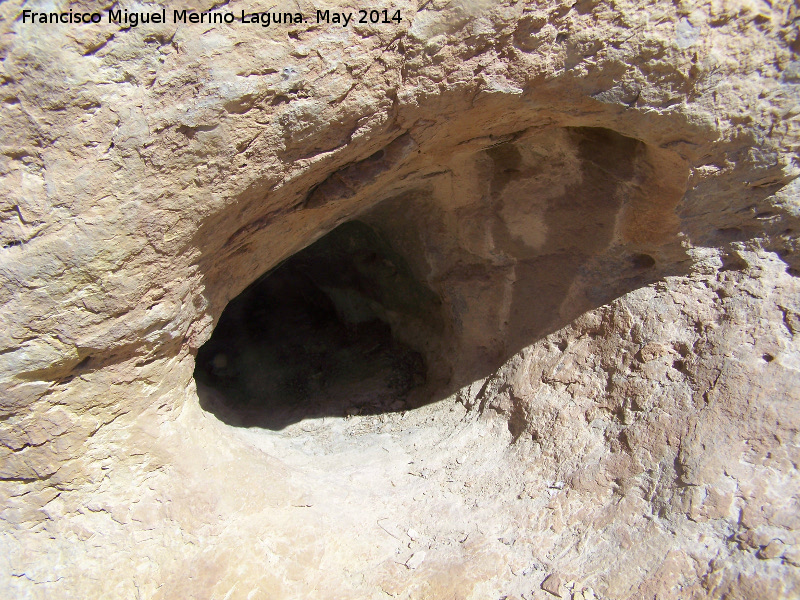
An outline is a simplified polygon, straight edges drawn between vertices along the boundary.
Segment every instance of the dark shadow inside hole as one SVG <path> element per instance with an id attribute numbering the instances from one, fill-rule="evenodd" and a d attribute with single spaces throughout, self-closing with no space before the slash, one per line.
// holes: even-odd
<path id="1" fill-rule="evenodd" d="M 426 383 L 426 363 L 421 353 L 395 335 L 405 328 L 435 330 L 441 303 L 433 292 L 416 280 L 401 258 L 367 225 L 354 221 L 342 225 L 255 282 L 227 305 L 210 340 L 198 352 L 195 373 L 202 407 L 229 424 L 278 430 L 304 419 L 353 414 L 376 414 L 407 409 L 410 392 Z"/>
<path id="2" fill-rule="evenodd" d="M 634 254 L 632 257 L 632 264 L 635 269 L 648 269 L 653 268 L 656 264 L 655 259 L 651 256 L 647 254 Z"/>

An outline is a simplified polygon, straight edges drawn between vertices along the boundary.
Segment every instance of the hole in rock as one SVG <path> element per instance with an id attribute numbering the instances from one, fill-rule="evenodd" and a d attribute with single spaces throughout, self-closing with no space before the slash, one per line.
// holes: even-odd
<path id="1" fill-rule="evenodd" d="M 639 269 L 649 269 L 655 266 L 656 262 L 654 258 L 647 254 L 636 254 L 632 257 L 632 261 L 634 268 Z"/>
<path id="2" fill-rule="evenodd" d="M 257 280 L 227 305 L 210 340 L 198 351 L 195 376 L 199 384 L 205 387 L 201 396 L 202 407 L 229 424 L 261 427 L 277 430 L 307 418 L 393 412 L 408 409 L 412 394 L 426 382 L 427 369 L 424 355 L 400 336 L 419 322 L 435 320 L 442 304 L 432 291 L 415 279 L 403 260 L 371 227 L 353 220 L 337 228 Z"/>
<path id="3" fill-rule="evenodd" d="M 327 178 L 328 183 L 311 190 L 304 206 L 309 219 L 320 217 L 319 226 L 356 213 L 359 218 L 335 229 L 257 280 L 226 307 L 209 341 L 198 351 L 196 373 L 201 406 L 227 423 L 278 430 L 307 419 L 388 413 L 435 402 L 459 394 L 466 407 L 486 406 L 482 382 L 519 351 L 622 295 L 687 268 L 686 254 L 679 241 L 676 208 L 686 189 L 688 167 L 679 156 L 610 130 L 595 128 L 555 128 L 516 135 L 513 140 L 446 157 L 420 156 L 415 168 L 387 186 L 381 197 L 357 191 L 373 184 L 376 162 L 384 164 L 390 151 L 379 151 Z M 256 250 L 268 236 L 314 235 L 310 231 L 284 231 L 277 222 L 271 232 L 261 231 L 224 256 L 208 251 L 207 289 L 224 290 L 236 273 L 248 273 Z M 523 432 L 526 415 L 504 409 L 514 440 Z M 340 196 L 341 178 L 347 179 L 356 196 Z M 604 334 L 600 325 L 585 330 L 590 339 Z M 557 348 L 567 353 L 570 343 L 562 335 Z"/>

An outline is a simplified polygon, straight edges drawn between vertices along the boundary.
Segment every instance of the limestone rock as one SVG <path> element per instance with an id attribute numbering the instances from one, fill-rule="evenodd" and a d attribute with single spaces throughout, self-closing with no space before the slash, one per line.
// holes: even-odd
<path id="1" fill-rule="evenodd" d="M 552 573 L 545 578 L 541 585 L 541 589 L 558 598 L 562 598 L 562 577 L 557 573 Z"/>
<path id="2" fill-rule="evenodd" d="M 800 593 L 799 443 L 800 417 L 800 220 L 798 7 L 788 0 L 699 2 L 399 1 L 400 23 L 316 23 L 316 10 L 344 11 L 326 1 L 291 5 L 307 22 L 269 25 L 147 23 L 134 27 L 108 22 L 109 5 L 88 0 L 79 9 L 101 13 L 103 22 L 85 26 L 24 24 L 19 15 L 33 4 L 0 2 L 0 382 L 0 591 L 7 598 L 526 598 L 550 572 L 570 573 L 575 598 L 796 598 Z M 253 2 L 197 0 L 187 10 L 240 13 L 266 10 Z M 329 321 L 288 320 L 314 308 Z"/>

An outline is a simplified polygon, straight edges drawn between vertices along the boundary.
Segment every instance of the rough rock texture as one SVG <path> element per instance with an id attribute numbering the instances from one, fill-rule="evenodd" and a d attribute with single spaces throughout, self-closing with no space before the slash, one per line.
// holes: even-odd
<path id="1" fill-rule="evenodd" d="M 294 26 L 158 25 L 31 28 L 16 21 L 23 2 L 2 2 L 0 273 L 0 454 L 0 587 L 4 597 L 25 598 L 599 598 L 795 598 L 800 596 L 800 283 L 798 162 L 800 69 L 797 4 L 789 1 L 635 2 L 397 2 L 405 20 L 398 25 L 315 25 L 312 14 L 326 2 L 295 4 L 312 22 Z M 425 356 L 429 380 L 407 411 L 301 420 L 278 431 L 237 426 L 201 406 L 193 377 L 195 357 L 228 303 L 257 278 L 337 226 L 356 218 L 377 232 L 440 301 L 436 320 L 388 310 L 382 316 L 396 337 Z M 235 0 L 221 8 L 235 12 L 267 8 Z M 200 389 L 214 406 L 218 390 Z M 86 0 L 91 11 L 110 7 Z"/>

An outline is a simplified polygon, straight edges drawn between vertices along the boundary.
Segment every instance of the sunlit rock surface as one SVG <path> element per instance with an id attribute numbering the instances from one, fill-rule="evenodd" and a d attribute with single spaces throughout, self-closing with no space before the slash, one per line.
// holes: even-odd
<path id="1" fill-rule="evenodd" d="M 0 141 L 0 377 L 0 592 L 7 598 L 55 598 L 590 599 L 797 598 L 800 593 L 800 342 L 800 190 L 797 165 L 800 70 L 797 5 L 789 1 L 637 2 L 397 2 L 400 24 L 316 24 L 316 9 L 346 11 L 377 7 L 297 3 L 284 7 L 309 19 L 298 25 L 115 25 L 105 18 L 110 5 L 88 1 L 80 7 L 105 15 L 97 26 L 32 26 L 19 22 L 22 1 L 0 3 Z M 321 263 L 338 241 L 326 235 L 342 225 L 357 228 L 352 248 Z M 325 317 L 316 342 L 311 325 L 288 326 L 292 305 Z M 266 301 L 227 305 L 251 284 L 268 280 Z M 235 0 L 214 10 L 256 12 L 267 7 Z M 280 285 L 288 285 L 298 302 L 279 301 Z M 209 11 L 215 3 L 201 0 L 186 8 Z"/>

